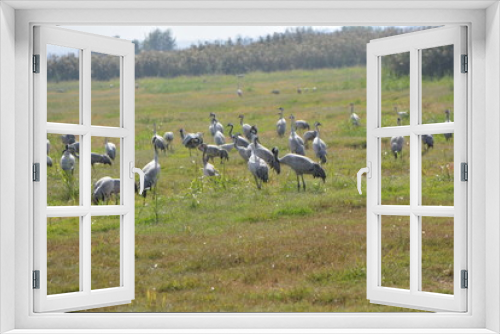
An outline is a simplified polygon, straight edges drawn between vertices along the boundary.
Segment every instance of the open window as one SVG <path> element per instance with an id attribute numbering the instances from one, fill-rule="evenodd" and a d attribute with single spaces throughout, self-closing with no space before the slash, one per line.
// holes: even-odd
<path id="1" fill-rule="evenodd" d="M 34 206 L 34 312 L 42 312 L 78 310 L 131 302 L 134 296 L 134 183 L 132 171 L 134 164 L 134 44 L 128 41 L 44 26 L 34 28 L 34 57 L 33 61 L 34 83 L 34 180 Z M 72 75 L 80 88 L 72 91 L 65 87 L 68 81 L 60 81 L 52 91 L 48 91 L 47 78 L 60 75 L 53 59 L 62 52 L 72 55 L 67 59 L 73 64 L 73 71 L 64 75 Z M 101 83 L 94 81 L 104 70 L 115 71 L 116 82 L 106 87 L 105 93 L 114 96 L 112 105 L 103 105 L 94 89 Z M 65 123 L 59 122 L 63 118 L 57 113 L 50 95 L 58 95 L 57 101 L 65 104 Z M 108 165 L 106 175 L 98 175 L 93 166 L 97 163 Z M 54 262 L 63 262 L 65 270 L 56 274 L 50 269 Z M 93 62 L 97 58 L 106 58 L 107 69 L 97 68 Z M 58 232 L 65 234 L 60 238 L 48 238 L 55 225 L 59 225 Z M 103 108 L 112 109 L 115 116 L 103 118 L 100 112 Z M 64 192 L 64 200 L 56 200 L 55 192 Z M 93 205 L 100 201 L 107 202 L 105 206 Z M 93 284 L 103 281 L 107 284 Z"/>
<path id="2" fill-rule="evenodd" d="M 466 218 L 467 162 L 466 127 L 467 98 L 466 27 L 445 27 L 371 41 L 367 48 L 367 157 L 369 171 L 367 185 L 367 298 L 374 303 L 426 310 L 463 312 L 467 310 L 467 252 Z M 428 238 L 429 234 L 440 235 L 440 251 L 428 254 Z M 434 187 L 435 176 L 430 171 L 434 168 L 440 168 L 446 171 L 447 178 Z M 453 80 L 446 82 L 422 79 L 439 78 L 438 71 L 446 71 Z M 440 151 L 439 166 L 433 166 L 437 161 L 428 161 L 428 151 Z M 453 90 L 453 100 L 440 99 L 440 89 Z M 385 102 L 390 95 L 397 95 L 401 103 L 392 106 Z M 438 114 L 429 112 L 433 108 L 439 108 L 442 113 Z M 428 274 L 436 269 L 440 272 L 436 275 Z M 442 59 L 437 65 L 436 58 Z"/>

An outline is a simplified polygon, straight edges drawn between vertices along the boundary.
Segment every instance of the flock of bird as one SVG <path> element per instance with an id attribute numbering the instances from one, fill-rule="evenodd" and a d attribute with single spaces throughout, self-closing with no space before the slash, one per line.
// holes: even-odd
<path id="1" fill-rule="evenodd" d="M 290 114 L 291 127 L 288 139 L 290 152 L 283 157 L 279 157 L 279 150 L 276 146 L 270 150 L 262 144 L 258 135 L 258 129 L 256 125 L 251 125 L 244 122 L 244 115 L 238 116 L 241 133 L 234 133 L 234 123 L 228 123 L 228 139 L 224 133 L 225 129 L 214 113 L 210 113 L 208 130 L 214 142 L 210 144 L 205 141 L 202 131 L 190 133 L 182 128 L 179 131 L 183 147 L 188 149 L 192 158 L 192 150 L 202 151 L 203 175 L 209 177 L 220 176 L 219 172 L 211 162 L 216 158 L 220 158 L 221 164 L 225 160 L 229 160 L 229 153 L 235 150 L 247 165 L 247 169 L 254 178 L 257 188 L 261 190 L 263 183 L 268 183 L 270 169 L 280 175 L 282 164 L 290 167 L 296 173 L 298 190 L 307 188 L 304 179 L 304 174 L 311 175 L 315 178 L 326 180 L 326 173 L 321 165 L 327 163 L 327 146 L 320 136 L 320 122 L 315 122 L 313 131 L 306 120 L 295 120 L 294 116 Z M 158 153 L 171 149 L 174 136 L 173 132 L 165 132 L 163 137 L 157 134 L 155 125 L 154 132 L 151 142 L 154 149 L 154 159 L 144 167 L 145 179 L 145 190 L 151 189 L 156 185 L 160 170 L 158 159 Z M 279 117 L 275 127 L 279 138 L 283 138 L 286 132 L 287 121 L 284 116 L 284 108 L 278 108 Z M 308 142 L 312 142 L 312 148 L 319 162 L 316 162 L 304 155 L 308 146 Z M 308 131 L 303 133 L 304 139 L 298 134 L 297 130 Z M 147 192 L 143 191 L 143 196 L 146 197 Z"/>
<path id="2" fill-rule="evenodd" d="M 61 135 L 61 141 L 65 148 L 62 153 L 59 163 L 62 170 L 69 175 L 73 175 L 75 167 L 76 161 L 79 157 L 79 153 L 80 143 L 76 141 L 76 136 L 69 134 Z M 106 202 L 114 195 L 117 199 L 120 193 L 120 180 L 105 176 L 100 179 L 94 184 L 92 198 L 92 203 L 97 204 L 101 201 Z M 91 152 L 91 164 L 93 169 L 95 164 L 105 164 L 112 165 L 112 162 L 115 160 L 117 151 L 116 149 L 116 145 L 105 138 L 104 145 L 105 153 L 102 154 Z M 53 167 L 53 162 L 50 156 L 51 144 L 49 139 L 47 139 L 47 167 Z"/>
<path id="3" fill-rule="evenodd" d="M 235 150 L 246 163 L 248 170 L 253 177 L 259 190 L 269 179 L 269 171 L 273 170 L 276 174 L 280 174 L 282 164 L 287 166 L 296 173 L 298 190 L 306 188 L 304 174 L 311 175 L 315 178 L 321 178 L 325 183 L 326 175 L 322 165 L 327 163 L 327 146 L 321 138 L 320 122 L 315 122 L 313 131 L 306 120 L 296 120 L 293 114 L 289 116 L 291 122 L 288 140 L 290 152 L 283 157 L 279 157 L 279 150 L 276 146 L 270 150 L 263 145 L 259 139 L 257 126 L 244 123 L 244 115 L 239 115 L 239 123 L 242 133 L 233 133 L 234 127 L 233 123 L 228 123 L 229 133 L 229 140 L 224 134 L 224 127 L 219 121 L 214 113 L 210 113 L 209 132 L 213 139 L 214 144 L 206 143 L 202 132 L 188 133 L 182 127 L 179 131 L 183 146 L 188 149 L 191 157 L 193 149 L 202 152 L 203 175 L 209 177 L 220 176 L 214 165 L 209 162 L 219 157 L 221 162 L 229 160 L 229 152 Z M 156 186 L 161 170 L 158 153 L 173 149 L 174 132 L 165 132 L 163 136 L 157 135 L 155 123 L 151 143 L 154 149 L 154 158 L 144 166 L 145 181 L 143 195 L 145 200 L 148 191 Z M 119 197 L 120 189 L 120 180 L 106 176 L 99 179 L 93 186 L 92 203 L 107 202 L 114 195 Z M 74 135 L 64 135 L 60 137 L 65 148 L 60 159 L 61 169 L 67 173 L 73 173 L 76 159 L 79 159 L 79 144 Z M 116 157 L 116 146 L 105 137 L 104 147 L 106 154 L 91 152 L 91 162 L 93 168 L 95 164 L 112 164 Z M 390 139 L 391 151 L 396 159 L 402 155 L 404 144 L 404 136 L 395 136 Z M 280 107 L 278 113 L 279 117 L 276 124 L 276 133 L 280 139 L 286 135 L 287 121 L 284 115 L 284 109 Z M 360 126 L 360 118 L 354 111 L 354 104 L 350 103 L 350 121 L 353 126 Z M 422 135 L 422 142 L 427 150 L 434 147 L 434 135 Z M 408 118 L 407 111 L 401 111 L 395 106 L 398 126 L 402 126 L 402 118 Z M 304 155 L 312 141 L 312 148 L 318 162 Z M 50 168 L 54 164 L 49 155 L 51 142 L 47 139 L 47 164 Z M 450 112 L 447 108 L 445 112 L 445 122 L 450 122 Z M 443 134 L 447 141 L 452 138 L 452 134 Z M 302 138 L 296 131 L 302 130 Z"/>
<path id="4" fill-rule="evenodd" d="M 391 150 L 396 160 L 399 155 L 402 159 L 402 153 L 405 141 L 403 136 L 392 136 L 390 142 Z M 425 134 L 420 137 L 424 148 L 426 153 L 430 148 L 434 148 L 434 136 L 431 134 Z M 402 126 L 402 118 L 408 118 L 408 113 L 405 111 L 398 111 L 397 106 L 395 106 L 394 109 L 398 116 L 397 121 L 398 126 Z M 445 115 L 445 123 L 450 123 L 450 111 L 451 110 L 447 109 L 444 111 Z M 443 135 L 448 142 L 452 137 L 452 133 L 445 133 Z"/>

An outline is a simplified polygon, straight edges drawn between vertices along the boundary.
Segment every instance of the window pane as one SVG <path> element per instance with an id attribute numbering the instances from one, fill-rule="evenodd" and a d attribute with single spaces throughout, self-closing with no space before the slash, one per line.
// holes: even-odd
<path id="1" fill-rule="evenodd" d="M 422 112 L 422 124 L 449 122 L 452 121 L 453 116 L 454 96 L 454 67 L 454 50 L 453 45 L 439 47 L 426 49 L 421 50 L 421 60 L 422 80 L 421 84 Z"/>
<path id="2" fill-rule="evenodd" d="M 397 126 L 397 120 L 399 116 L 406 125 L 409 125 L 410 86 L 409 82 L 410 68 L 410 52 L 383 56 L 382 55 L 381 60 L 382 69 L 381 70 L 381 111 L 382 115 L 381 122 L 381 126 Z"/>
<path id="3" fill-rule="evenodd" d="M 51 45 L 47 45 L 47 122 L 80 124 L 80 97 L 79 99 L 80 87 L 79 81 L 80 75 L 80 58 L 79 56 L 80 50 L 66 47 Z"/>
<path id="4" fill-rule="evenodd" d="M 410 289 L 410 234 L 409 230 L 410 224 L 410 218 L 407 216 L 381 216 L 381 263 L 381 285 L 385 287 L 392 287 L 406 289 Z"/>
<path id="5" fill-rule="evenodd" d="M 91 169 L 92 181 L 92 205 L 99 205 L 106 204 L 109 205 L 116 205 L 120 204 L 120 177 L 121 173 L 120 166 L 120 138 L 107 138 L 95 136 L 91 138 L 92 145 L 91 156 L 92 171 Z"/>
<path id="6" fill-rule="evenodd" d="M 47 206 L 71 206 L 80 205 L 80 198 L 79 194 L 80 184 L 80 165 L 79 161 L 80 143 L 80 136 L 67 134 L 66 135 L 52 134 L 47 134 Z"/>
<path id="7" fill-rule="evenodd" d="M 47 218 L 47 294 L 58 294 L 79 291 L 79 276 L 80 250 L 79 246 L 80 220 L 79 216 L 69 218 Z"/>
<path id="8" fill-rule="evenodd" d="M 452 134 L 437 134 L 435 135 L 428 135 L 420 136 L 422 143 L 422 205 L 454 206 L 454 144 Z"/>
<path id="9" fill-rule="evenodd" d="M 381 138 L 381 192 L 383 205 L 409 205 L 410 197 L 410 144 L 409 137 L 398 136 L 390 138 Z"/>
<path id="10" fill-rule="evenodd" d="M 453 294 L 454 256 L 454 219 L 447 217 L 421 217 L 422 257 L 422 291 Z"/>
<path id="11" fill-rule="evenodd" d="M 120 57 L 92 52 L 92 62 L 91 67 L 92 75 L 92 125 L 120 127 Z"/>
<path id="12" fill-rule="evenodd" d="M 91 261 L 92 265 L 91 272 L 92 279 L 91 287 L 93 290 L 120 286 L 120 230 L 121 220 L 120 216 L 92 216 L 92 256 Z"/>

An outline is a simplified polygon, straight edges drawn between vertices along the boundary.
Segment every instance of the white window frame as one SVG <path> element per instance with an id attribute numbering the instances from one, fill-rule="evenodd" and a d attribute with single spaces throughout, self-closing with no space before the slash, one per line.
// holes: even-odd
<path id="1" fill-rule="evenodd" d="M 367 49 L 367 158 L 371 176 L 367 181 L 367 296 L 373 303 L 436 311 L 447 311 L 464 312 L 467 308 L 467 290 L 461 287 L 461 270 L 467 270 L 467 237 L 466 233 L 467 221 L 467 182 L 461 181 L 460 163 L 467 163 L 466 119 L 467 111 L 467 73 L 462 73 L 462 56 L 467 54 L 466 28 L 462 26 L 447 26 L 374 40 L 369 43 Z M 454 99 L 453 108 L 454 122 L 427 124 L 422 124 L 422 50 L 447 45 L 453 45 Z M 422 232 L 421 218 L 426 216 L 433 217 L 453 217 L 454 224 L 453 261 L 454 266 L 453 285 L 453 294 L 434 293 L 422 290 Z M 454 206 L 435 206 L 423 205 L 422 198 L 421 175 L 422 145 L 421 134 L 442 134 L 454 133 L 453 147 L 455 168 L 454 173 Z M 409 53 L 410 109 L 410 123 L 399 126 L 382 127 L 382 97 L 381 87 L 382 57 L 405 52 Z M 384 216 L 403 216 L 409 220 L 409 285 L 407 289 L 382 286 L 382 252 L 383 242 L 381 234 Z M 409 155 L 410 170 L 409 174 L 410 196 L 410 205 L 384 205 L 381 201 L 382 188 L 381 151 L 381 139 L 404 135 L 410 140 L 410 149 L 403 154 Z"/>
<path id="2" fill-rule="evenodd" d="M 282 332 L 286 329 L 302 328 L 294 332 L 340 332 L 348 328 L 350 333 L 403 332 L 437 332 L 491 333 L 500 331 L 500 266 L 499 259 L 500 231 L 498 224 L 500 217 L 500 176 L 498 170 L 500 155 L 497 148 L 485 154 L 488 142 L 498 148 L 500 141 L 498 133 L 500 101 L 500 13 L 497 2 L 421 2 L 415 1 L 395 2 L 342 2 L 247 2 L 222 4 L 214 1 L 193 4 L 146 2 L 142 5 L 134 2 L 79 2 L 72 4 L 65 2 L 26 2 L 8 1 L 0 4 L 0 68 L 2 72 L 0 79 L 0 235 L 0 295 L 0 332 L 15 329 L 15 333 L 37 333 L 36 329 L 50 329 L 66 333 L 85 328 L 94 333 L 106 332 L 105 329 L 127 329 L 127 333 L 142 332 L 146 329 L 177 328 L 205 329 L 214 332 L 247 332 L 244 328 L 253 328 L 255 332 Z M 468 211 L 470 243 L 468 247 L 470 280 L 468 292 L 469 310 L 463 314 L 438 313 L 434 314 L 365 314 L 361 313 L 341 314 L 68 314 L 34 314 L 32 305 L 31 274 L 30 246 L 32 241 L 32 202 L 28 194 L 32 193 L 30 178 L 32 149 L 29 144 L 32 131 L 32 118 L 30 60 L 32 40 L 32 26 L 36 24 L 93 25 L 117 24 L 126 25 L 369 25 L 401 25 L 401 23 L 415 25 L 460 24 L 469 26 L 470 59 L 468 132 L 469 136 L 470 174 Z M 145 9 L 111 9 L 119 5 Z M 9 5 L 37 9 L 13 10 Z M 15 146 L 11 145 L 9 134 L 15 134 Z M 15 158 L 15 169 L 6 162 Z M 143 330 L 133 331 L 139 324 L 143 325 Z M 15 199 L 10 197 L 15 187 Z"/>
<path id="3" fill-rule="evenodd" d="M 34 162 L 40 163 L 39 181 L 33 185 L 34 215 L 33 229 L 34 233 L 34 270 L 39 270 L 39 289 L 34 289 L 34 312 L 72 311 L 128 303 L 135 297 L 135 213 L 134 180 L 130 177 L 135 161 L 135 46 L 129 41 L 48 26 L 35 26 L 34 31 L 34 52 L 39 55 L 39 73 L 33 74 L 34 92 L 34 145 L 39 145 L 34 151 Z M 80 80 L 79 106 L 80 121 L 76 124 L 51 123 L 47 121 L 47 45 L 57 45 L 79 50 L 79 73 Z M 79 219 L 79 291 L 67 293 L 49 295 L 47 291 L 47 217 L 75 217 Z M 78 161 L 80 165 L 80 200 L 77 206 L 47 206 L 47 186 L 46 139 L 49 134 L 65 134 L 69 133 L 80 136 L 80 155 Z M 93 125 L 91 119 L 91 52 L 96 52 L 117 57 L 119 61 L 120 80 L 119 125 L 114 127 Z M 118 216 L 120 221 L 119 236 L 120 243 L 119 272 L 119 286 L 100 289 L 93 289 L 91 285 L 92 251 L 92 233 L 91 220 L 92 216 Z M 120 153 L 118 158 L 120 169 L 120 204 L 116 205 L 94 206 L 91 202 L 91 136 L 115 138 L 120 144 Z"/>

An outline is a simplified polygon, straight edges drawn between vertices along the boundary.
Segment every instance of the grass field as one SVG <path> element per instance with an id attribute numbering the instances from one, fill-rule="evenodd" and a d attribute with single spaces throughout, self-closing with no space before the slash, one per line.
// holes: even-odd
<path id="1" fill-rule="evenodd" d="M 136 91 L 136 165 L 143 166 L 155 157 L 150 143 L 154 122 L 161 136 L 166 130 L 175 132 L 173 150 L 159 156 L 161 171 L 156 197 L 149 193 L 144 205 L 142 197 L 136 195 L 136 297 L 132 304 L 99 309 L 103 312 L 324 312 L 404 311 L 408 310 L 370 304 L 366 297 L 366 215 L 365 196 L 360 196 L 356 189 L 356 173 L 366 162 L 366 68 L 358 67 L 345 69 L 246 74 L 240 81 L 244 94 L 240 99 L 236 93 L 238 78 L 234 76 L 217 76 L 139 79 Z M 202 178 L 201 151 L 190 158 L 188 150 L 182 146 L 178 130 L 182 127 L 188 132 L 204 132 L 206 142 L 214 143 L 208 131 L 210 112 L 214 112 L 222 124 L 235 123 L 235 131 L 241 131 L 237 116 L 244 113 L 246 123 L 258 125 L 261 143 L 269 148 L 277 146 L 282 156 L 288 153 L 288 134 L 283 138 L 278 137 L 275 129 L 278 107 L 284 107 L 288 133 L 290 128 L 290 113 L 313 124 L 317 120 L 323 123 L 321 137 L 328 145 L 328 163 L 324 166 L 327 176 L 326 183 L 305 175 L 307 192 L 297 192 L 295 174 L 284 165 L 280 175 L 270 172 L 270 182 L 258 191 L 243 159 L 233 150 L 227 163 L 214 162 L 222 177 Z M 426 218 L 423 242 L 423 286 L 426 291 L 453 293 L 453 219 Z M 50 292 L 58 293 L 78 290 L 78 224 L 55 218 L 48 221 Z M 423 152 L 423 195 L 425 204 L 453 205 L 453 141 L 446 142 L 442 135 L 436 135 L 434 148 Z M 409 226 L 407 217 L 383 217 L 382 283 L 387 286 L 409 287 Z M 92 286 L 99 288 L 116 286 L 119 255 L 117 251 L 118 220 L 94 217 L 92 227 L 93 265 Z M 403 147 L 403 159 L 394 160 L 388 140 L 382 142 L 382 203 L 387 204 L 409 204 L 409 145 Z M 57 135 L 49 135 L 55 167 L 49 169 L 48 181 L 49 205 L 72 205 L 78 202 L 78 167 L 73 180 L 64 181 L 58 163 L 63 146 Z M 453 92 L 451 78 L 425 82 L 423 96 L 424 122 L 443 122 L 446 107 L 452 110 Z M 97 125 L 116 124 L 118 81 L 92 83 L 93 118 Z M 71 109 L 77 107 L 78 83 L 73 82 L 50 83 L 48 95 L 49 121 L 64 122 Z M 383 120 L 396 124 L 395 104 L 402 110 L 408 110 L 408 78 L 383 81 Z M 93 183 L 105 175 L 119 177 L 119 166 L 96 165 L 92 173 Z M 354 127 L 349 120 L 349 103 L 354 103 L 356 112 L 361 118 L 361 127 Z M 92 152 L 104 153 L 104 138 L 92 138 Z M 310 88 L 297 95 L 297 86 Z M 310 148 L 306 155 L 316 160 Z M 270 94 L 274 89 L 280 90 L 280 95 Z"/>

